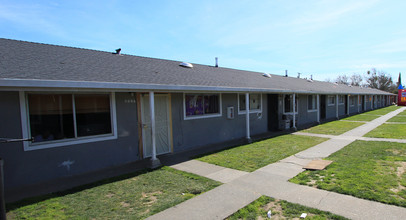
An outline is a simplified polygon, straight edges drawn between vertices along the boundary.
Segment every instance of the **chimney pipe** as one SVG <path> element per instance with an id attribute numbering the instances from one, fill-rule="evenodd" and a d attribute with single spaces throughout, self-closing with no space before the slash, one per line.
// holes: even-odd
<path id="1" fill-rule="evenodd" d="M 298 74 L 297 78 L 300 78 L 300 74 L 302 74 L 298 72 Z"/>
<path id="2" fill-rule="evenodd" d="M 285 77 L 288 77 L 288 70 L 285 70 Z"/>
<path id="3" fill-rule="evenodd" d="M 116 52 L 117 53 L 113 53 L 116 54 L 120 55 L 121 53 L 121 48 L 119 48 L 115 50 Z"/>
<path id="4" fill-rule="evenodd" d="M 215 57 L 215 67 L 218 67 L 218 57 Z"/>
<path id="5" fill-rule="evenodd" d="M 313 80 L 312 75 L 311 75 L 310 79 Z"/>

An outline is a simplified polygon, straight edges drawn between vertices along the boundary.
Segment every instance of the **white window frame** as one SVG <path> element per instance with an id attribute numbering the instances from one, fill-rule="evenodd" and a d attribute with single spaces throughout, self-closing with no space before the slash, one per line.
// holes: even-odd
<path id="1" fill-rule="evenodd" d="M 307 112 L 317 112 L 317 95 L 307 95 Z M 309 109 L 309 96 L 313 97 L 312 98 L 312 100 L 313 108 L 311 109 Z"/>
<path id="2" fill-rule="evenodd" d="M 249 112 L 250 114 L 253 113 L 262 113 L 262 108 L 263 104 L 262 99 L 262 93 L 251 93 L 250 92 L 249 97 L 251 100 L 251 95 L 254 94 L 259 94 L 260 96 L 260 109 L 253 109 L 251 110 L 250 108 Z M 245 93 L 238 93 L 237 95 L 238 107 L 237 105 L 238 109 L 238 113 L 239 115 L 246 114 L 246 110 L 240 110 L 240 95 L 244 95 L 245 98 Z"/>
<path id="3" fill-rule="evenodd" d="M 327 99 L 328 106 L 335 106 L 336 102 L 336 96 L 334 95 L 329 95 L 328 94 Z M 329 101 L 332 96 L 334 98 L 331 100 L 334 100 L 333 103 L 329 103 Z"/>
<path id="4" fill-rule="evenodd" d="M 345 95 L 339 95 L 338 100 L 338 104 L 340 105 L 344 105 L 345 101 Z"/>
<path id="5" fill-rule="evenodd" d="M 220 117 L 222 116 L 222 94 L 220 93 L 195 93 L 191 92 L 193 93 L 183 93 L 183 112 L 184 120 L 190 120 L 207 118 Z M 186 109 L 185 96 L 188 94 L 206 95 L 210 95 L 217 94 L 219 95 L 219 113 L 214 113 L 201 115 L 189 116 L 186 115 Z"/>
<path id="6" fill-rule="evenodd" d="M 116 108 L 115 93 L 113 92 L 100 93 L 94 92 L 95 93 L 81 92 L 60 92 L 67 94 L 109 94 L 110 100 L 110 105 L 111 125 L 112 133 L 82 137 L 64 139 L 60 140 L 42 142 L 38 143 L 33 143 L 26 141 L 23 142 L 24 151 L 28 151 L 58 147 L 81 144 L 102 141 L 117 139 L 117 129 Z M 30 133 L 28 105 L 28 101 L 27 96 L 29 93 L 46 94 L 47 91 L 41 92 L 19 91 L 20 106 L 21 122 L 22 131 L 22 135 L 24 139 L 28 139 Z"/>
<path id="7" fill-rule="evenodd" d="M 297 102 L 295 106 L 296 107 L 296 112 L 295 110 L 294 108 L 293 111 L 290 112 L 285 112 L 285 96 L 290 95 L 292 95 L 292 103 L 293 101 L 293 95 L 291 94 L 284 94 L 283 97 L 283 114 L 289 115 L 293 115 L 293 112 L 294 111 L 295 111 L 294 113 L 297 114 L 298 114 L 299 108 L 298 104 L 299 104 L 298 96 L 299 97 L 297 94 L 295 94 L 296 98 L 295 96 L 295 101 Z M 292 109 L 293 107 L 293 102 L 292 104 Z"/>

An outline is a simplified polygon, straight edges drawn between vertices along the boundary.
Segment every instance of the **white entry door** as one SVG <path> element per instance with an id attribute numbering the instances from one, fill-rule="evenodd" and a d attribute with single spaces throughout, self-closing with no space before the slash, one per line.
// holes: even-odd
<path id="1" fill-rule="evenodd" d="M 168 95 L 162 94 L 155 94 L 154 98 L 155 112 L 155 117 L 156 145 L 157 155 L 163 154 L 171 152 L 170 135 L 170 129 L 169 100 Z M 150 110 L 149 94 L 145 94 L 141 96 L 142 137 L 143 139 L 143 152 L 144 158 L 151 157 L 152 155 L 151 123 Z"/>

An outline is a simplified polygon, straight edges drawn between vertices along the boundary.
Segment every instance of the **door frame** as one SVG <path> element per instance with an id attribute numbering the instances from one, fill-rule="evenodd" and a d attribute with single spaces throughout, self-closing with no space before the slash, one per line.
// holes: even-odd
<path id="1" fill-rule="evenodd" d="M 149 93 L 137 93 L 137 103 L 139 107 L 137 108 L 138 122 L 138 139 L 140 156 L 142 159 L 150 157 L 151 156 L 146 156 L 146 147 L 145 145 L 146 141 L 145 140 L 146 136 L 144 133 L 143 125 L 144 123 L 142 119 L 143 119 L 143 113 L 144 115 L 142 98 L 149 97 Z M 166 96 L 167 100 L 167 112 L 168 124 L 167 122 L 168 130 L 168 142 L 169 148 L 168 152 L 158 153 L 156 154 L 159 155 L 170 153 L 174 152 L 173 151 L 173 140 L 172 119 L 171 97 L 171 94 L 167 93 L 154 93 L 154 97 L 161 96 Z M 157 101 L 154 98 L 155 102 Z"/>

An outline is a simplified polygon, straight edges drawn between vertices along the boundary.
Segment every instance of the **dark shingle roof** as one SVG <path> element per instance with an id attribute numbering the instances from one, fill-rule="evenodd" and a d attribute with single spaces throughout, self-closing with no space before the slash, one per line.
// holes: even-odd
<path id="1" fill-rule="evenodd" d="M 248 91 L 313 93 L 370 94 L 390 94 L 379 90 L 353 87 L 318 81 L 309 82 L 308 80 L 274 75 L 270 78 L 263 77 L 262 73 L 195 64 L 191 69 L 178 66 L 181 62 L 128 55 L 118 55 L 108 52 L 20 41 L 0 38 L 0 86 L 7 87 L 26 85 L 29 81 L 31 87 L 72 87 L 83 88 L 102 87 L 108 89 L 160 89 L 184 91 L 197 90 L 208 91 L 212 90 L 241 92 Z"/>

